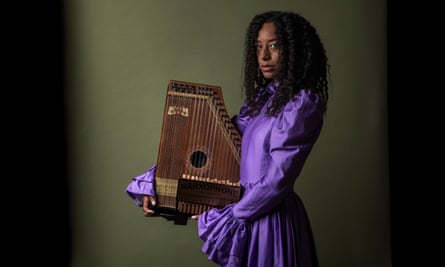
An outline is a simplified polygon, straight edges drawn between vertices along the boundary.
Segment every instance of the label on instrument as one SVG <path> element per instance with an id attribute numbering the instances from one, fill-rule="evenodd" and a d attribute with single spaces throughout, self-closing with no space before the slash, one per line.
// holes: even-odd
<path id="1" fill-rule="evenodd" d="M 173 106 L 169 106 L 168 109 L 168 115 L 180 115 L 184 117 L 189 117 L 189 109 L 186 107 Z"/>
<path id="2" fill-rule="evenodd" d="M 178 179 L 178 185 L 177 200 L 180 201 L 192 203 L 196 203 L 218 207 L 223 207 L 231 203 L 238 201 L 240 197 L 240 186 L 235 186 L 223 184 L 207 182 L 185 179 Z"/>

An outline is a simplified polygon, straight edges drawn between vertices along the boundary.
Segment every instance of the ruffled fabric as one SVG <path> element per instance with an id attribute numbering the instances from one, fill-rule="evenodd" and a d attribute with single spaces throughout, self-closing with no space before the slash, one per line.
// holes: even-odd
<path id="1" fill-rule="evenodd" d="M 156 196 L 155 193 L 154 182 L 155 178 L 156 164 L 151 167 L 145 172 L 133 178 L 125 190 L 127 194 L 134 203 L 139 206 L 143 206 L 143 195 Z"/>
<path id="2" fill-rule="evenodd" d="M 294 184 L 302 169 L 305 161 L 318 137 L 323 123 L 323 105 L 319 96 L 309 90 L 302 90 L 284 106 L 282 112 L 276 117 L 265 114 L 266 107 L 271 102 L 278 83 L 272 83 L 266 89 L 272 96 L 258 116 L 250 117 L 245 112 L 246 105 L 241 106 L 239 115 L 235 122 L 243 135 L 242 142 L 241 171 L 240 182 L 244 190 L 243 195 L 239 202 L 230 205 L 221 210 L 213 209 L 202 214 L 198 222 L 199 237 L 204 241 L 202 251 L 208 255 L 208 259 L 222 266 L 273 267 L 318 267 L 318 262 L 310 225 L 304 206 L 293 190 Z"/>
<path id="3" fill-rule="evenodd" d="M 271 94 L 274 94 L 277 90 L 280 84 L 279 82 L 271 82 L 267 85 L 265 90 Z"/>
<path id="4" fill-rule="evenodd" d="M 213 209 L 203 214 L 199 217 L 198 230 L 198 234 L 201 239 L 205 241 L 202 247 L 202 251 L 208 255 L 208 259 L 222 266 L 241 266 L 247 251 L 249 227 L 248 223 L 240 221 L 233 216 L 232 211 L 232 206 L 229 205 L 222 209 Z"/>
<path id="5" fill-rule="evenodd" d="M 242 266 L 251 267 L 318 267 L 318 260 L 312 231 L 305 208 L 300 198 L 295 193 L 291 193 L 286 196 L 281 204 L 265 216 L 259 218 L 253 222 L 249 222 L 235 218 L 232 212 L 233 205 L 227 206 L 221 210 L 213 209 L 201 215 L 198 222 L 198 235 L 204 242 L 201 250 L 208 255 L 208 259 L 223 267 L 238 267 Z"/>
<path id="6" fill-rule="evenodd" d="M 245 103 L 241 106 L 239 114 L 235 115 L 232 119 L 232 121 L 235 125 L 237 129 L 241 136 L 243 136 L 244 130 L 248 123 L 249 123 L 250 117 L 247 113 L 248 108 L 247 107 L 246 103 Z"/>

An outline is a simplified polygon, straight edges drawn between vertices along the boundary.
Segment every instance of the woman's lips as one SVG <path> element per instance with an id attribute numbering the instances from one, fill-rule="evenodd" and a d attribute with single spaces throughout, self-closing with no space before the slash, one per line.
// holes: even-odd
<path id="1" fill-rule="evenodd" d="M 269 65 L 265 65 L 267 66 L 261 66 L 261 70 L 264 72 L 269 72 L 273 71 L 274 67 Z"/>

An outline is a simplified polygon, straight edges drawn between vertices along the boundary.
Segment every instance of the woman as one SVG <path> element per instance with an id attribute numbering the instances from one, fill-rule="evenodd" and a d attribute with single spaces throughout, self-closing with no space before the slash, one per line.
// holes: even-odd
<path id="1" fill-rule="evenodd" d="M 204 242 L 202 251 L 207 254 L 209 259 L 222 266 L 289 266 L 308 267 L 319 266 L 313 237 L 308 217 L 302 202 L 294 191 L 294 184 L 301 171 L 308 156 L 321 131 L 328 98 L 328 65 L 324 47 L 314 27 L 304 17 L 292 12 L 270 11 L 255 16 L 249 25 L 246 37 L 245 50 L 244 82 L 245 100 L 238 115 L 232 119 L 242 136 L 240 173 L 240 182 L 244 191 L 240 201 L 220 209 L 213 209 L 191 218 L 198 220 L 198 235 Z M 155 214 L 148 204 L 155 205 L 155 193 L 153 187 L 153 178 L 157 166 L 153 166 L 149 171 L 133 179 L 126 191 L 143 210 L 145 217 Z"/>

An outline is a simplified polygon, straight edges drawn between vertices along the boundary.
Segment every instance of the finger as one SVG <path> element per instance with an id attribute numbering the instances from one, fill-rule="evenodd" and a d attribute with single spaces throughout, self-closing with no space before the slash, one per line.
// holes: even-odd
<path id="1" fill-rule="evenodd" d="M 150 198 L 149 196 L 144 195 L 143 198 L 143 203 L 142 207 L 144 210 L 149 208 Z"/>
<path id="2" fill-rule="evenodd" d="M 143 196 L 143 203 L 142 208 L 144 216 L 148 217 L 149 216 L 153 215 L 155 212 L 153 210 L 149 209 L 149 203 L 153 201 L 152 200 L 150 196 Z"/>
<path id="3" fill-rule="evenodd" d="M 142 207 L 143 212 L 144 216 L 145 216 L 147 217 L 152 215 L 156 212 L 146 207 Z"/>
<path id="4" fill-rule="evenodd" d="M 143 213 L 145 217 L 149 217 L 155 214 L 156 213 L 152 210 L 148 209 L 144 209 L 143 212 Z"/>
<path id="5" fill-rule="evenodd" d="M 149 196 L 149 198 L 150 202 L 153 207 L 156 206 L 156 198 L 152 196 Z"/>
<path id="6" fill-rule="evenodd" d="M 191 219 L 196 220 L 200 219 L 199 218 L 199 215 L 193 215 L 192 214 Z"/>

